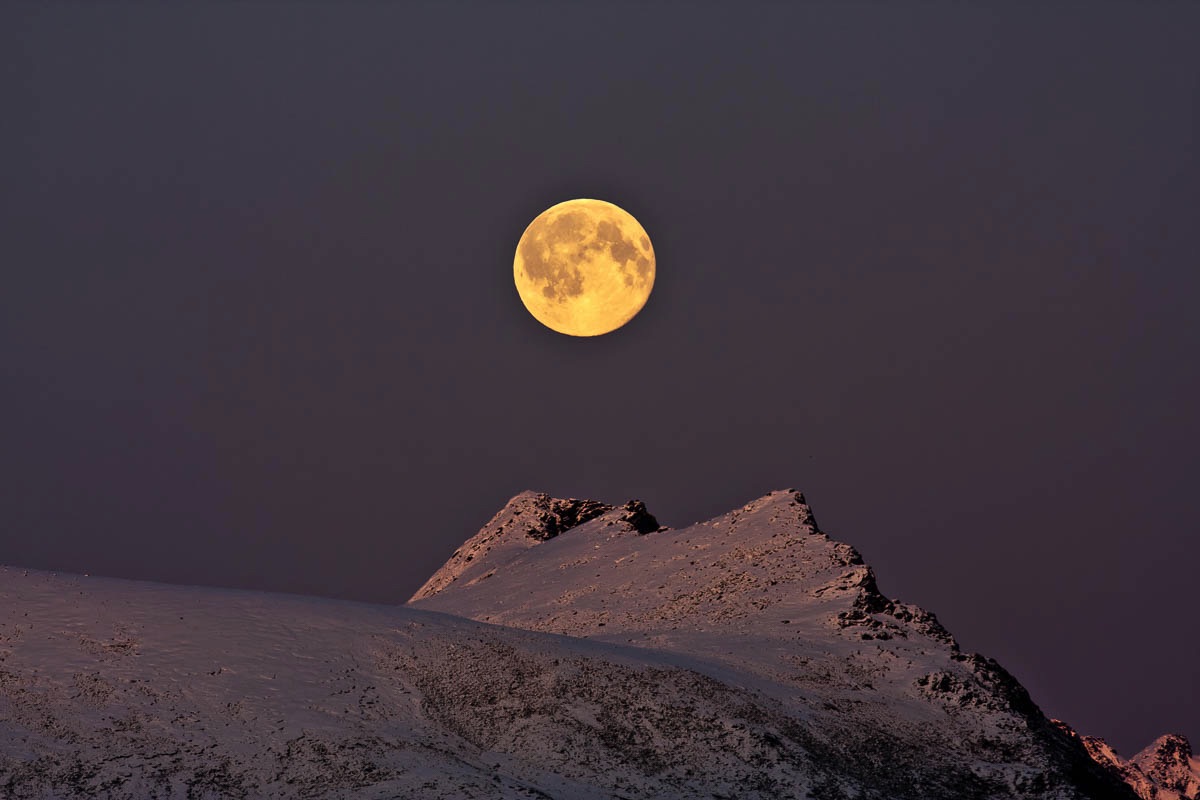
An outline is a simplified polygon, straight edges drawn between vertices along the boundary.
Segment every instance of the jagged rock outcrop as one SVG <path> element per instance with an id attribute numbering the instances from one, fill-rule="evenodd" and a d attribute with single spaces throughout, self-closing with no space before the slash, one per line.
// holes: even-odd
<path id="1" fill-rule="evenodd" d="M 1193 755 L 1189 740 L 1180 734 L 1166 734 L 1130 759 L 1124 759 L 1103 738 L 1081 735 L 1064 722 L 1053 722 L 1071 737 L 1080 741 L 1093 760 L 1118 776 L 1133 789 L 1141 800 L 1200 800 L 1200 760 Z"/>
<path id="2" fill-rule="evenodd" d="M 523 551 L 590 522 L 597 521 L 606 529 L 643 534 L 659 530 L 659 524 L 640 500 L 632 500 L 618 507 L 587 499 L 557 499 L 543 493 L 526 491 L 514 497 L 476 534 L 455 551 L 447 562 L 413 595 L 412 601 L 431 597 L 458 581 L 468 584 L 489 578 L 499 568 L 520 555 Z"/>
<path id="3" fill-rule="evenodd" d="M 1143 773 L 1158 791 L 1150 796 L 1155 800 L 1197 800 L 1200 796 L 1200 760 L 1193 755 L 1190 744 L 1186 737 L 1178 734 L 1168 734 L 1161 737 L 1145 749 L 1130 759 L 1130 763 Z"/>

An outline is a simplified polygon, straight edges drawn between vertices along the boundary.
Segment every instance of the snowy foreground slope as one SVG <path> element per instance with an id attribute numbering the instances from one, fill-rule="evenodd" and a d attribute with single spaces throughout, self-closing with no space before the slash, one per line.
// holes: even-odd
<path id="1" fill-rule="evenodd" d="M 820 534 L 803 499 L 795 492 L 776 492 L 720 518 L 681 530 L 662 530 L 639 503 L 619 507 L 522 493 L 458 551 L 406 607 L 377 606 L 285 595 L 181 587 L 0 568 L 0 797 L 170 797 L 555 798 L 1135 798 L 1115 764 L 1089 756 L 1091 742 L 1044 718 L 1022 687 L 990 659 L 964 654 L 929 613 L 884 599 L 855 550 Z"/>

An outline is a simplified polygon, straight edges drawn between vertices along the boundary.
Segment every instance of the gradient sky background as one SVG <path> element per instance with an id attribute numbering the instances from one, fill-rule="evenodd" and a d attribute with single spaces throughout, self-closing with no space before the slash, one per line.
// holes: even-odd
<path id="1" fill-rule="evenodd" d="M 510 496 L 525 488 L 617 502 L 639 496 L 666 525 L 691 524 L 788 485 L 804 490 L 824 529 L 862 550 L 887 594 L 933 609 L 967 648 L 996 657 L 1027 685 L 1044 710 L 1131 753 L 1170 729 L 1200 740 L 1198 542 L 1200 222 L 1200 6 L 1194 3 L 712 6 L 688 4 L 562 6 L 468 3 L 323 6 L 3 4 L 0 22 L 0 564 L 400 603 Z M 655 291 L 641 315 L 618 333 L 588 341 L 552 334 L 524 311 L 512 284 L 512 254 L 523 227 L 546 206 L 578 195 L 612 200 L 635 214 L 651 235 L 660 265 Z"/>

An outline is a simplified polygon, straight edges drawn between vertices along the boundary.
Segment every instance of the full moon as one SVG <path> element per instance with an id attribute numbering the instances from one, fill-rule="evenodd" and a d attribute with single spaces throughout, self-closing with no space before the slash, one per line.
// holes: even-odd
<path id="1" fill-rule="evenodd" d="M 647 233 L 633 216 L 614 204 L 594 199 L 574 199 L 554 205 L 537 216 L 528 226 L 519 240 L 514 261 L 514 280 L 524 306 L 539 321 L 556 332 L 579 337 L 598 336 L 620 328 L 639 312 L 651 293 L 655 278 L 655 256 Z"/>

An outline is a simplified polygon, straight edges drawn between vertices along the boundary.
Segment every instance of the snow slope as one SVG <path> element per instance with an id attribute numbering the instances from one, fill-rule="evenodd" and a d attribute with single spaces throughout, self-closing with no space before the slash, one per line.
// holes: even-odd
<path id="1" fill-rule="evenodd" d="M 1112 770 L 1093 761 L 1080 738 L 1046 720 L 1016 681 L 990 659 L 963 653 L 930 613 L 883 598 L 855 550 L 820 533 L 801 495 L 776 492 L 722 517 L 678 531 L 664 530 L 638 502 L 619 507 L 522 493 L 459 550 L 406 607 L 378 606 L 295 596 L 173 586 L 0 568 L 0 797 L 217 797 L 608 798 L 1135 798 Z"/>
<path id="2" fill-rule="evenodd" d="M 7 569 L 0 572 L 0 797 L 405 797 L 438 798 L 496 797 L 800 797 L 837 782 L 836 772 L 815 760 L 823 752 L 796 723 L 790 708 L 711 676 L 686 659 L 543 634 L 497 628 L 430 612 L 289 596 L 169 586 Z"/>

